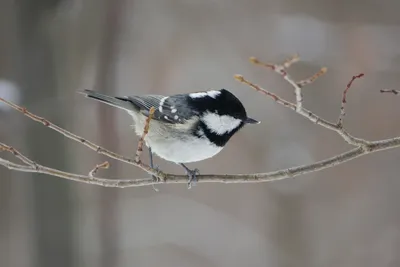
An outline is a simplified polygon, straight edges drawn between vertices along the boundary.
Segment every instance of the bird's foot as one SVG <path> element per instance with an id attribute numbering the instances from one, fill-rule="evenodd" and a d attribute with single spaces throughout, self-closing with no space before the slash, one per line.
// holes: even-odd
<path id="1" fill-rule="evenodd" d="M 161 181 L 159 177 L 152 175 L 153 180 L 156 184 L 157 183 Z M 151 168 L 157 171 L 160 171 L 159 167 L 156 164 L 155 166 L 151 166 Z M 154 191 L 159 192 L 159 189 L 154 186 L 156 185 L 152 184 L 152 187 Z"/>
<path id="2" fill-rule="evenodd" d="M 155 182 L 159 182 L 160 180 L 160 178 L 154 175 L 152 175 L 152 177 Z M 159 166 L 157 165 L 153 166 L 150 167 L 158 172 L 159 170 L 160 172 Z"/>
<path id="3" fill-rule="evenodd" d="M 185 169 L 186 173 L 188 176 L 188 189 L 191 189 L 192 185 L 195 186 L 197 181 L 197 175 L 200 175 L 200 173 L 198 169 L 197 168 L 192 170 L 187 167 L 183 164 L 180 165 Z"/>
<path id="4" fill-rule="evenodd" d="M 188 189 L 191 189 L 192 185 L 195 186 L 198 180 L 197 179 L 197 175 L 200 175 L 200 173 L 198 169 L 196 168 L 197 169 L 187 171 L 187 174 L 189 178 L 188 181 Z"/>

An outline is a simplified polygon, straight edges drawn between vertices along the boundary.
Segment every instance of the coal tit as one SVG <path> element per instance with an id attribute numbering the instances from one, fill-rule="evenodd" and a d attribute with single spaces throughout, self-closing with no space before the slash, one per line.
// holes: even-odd
<path id="1" fill-rule="evenodd" d="M 181 165 L 186 171 L 189 177 L 189 186 L 191 181 L 195 181 L 198 170 L 190 170 L 185 164 L 211 158 L 220 152 L 234 134 L 246 124 L 259 124 L 257 120 L 248 117 L 245 108 L 239 99 L 226 89 L 222 89 L 184 94 L 178 94 L 170 96 L 156 95 L 128 96 L 119 97 L 106 95 L 88 89 L 81 92 L 88 97 L 127 111 L 133 118 L 135 131 L 137 135 L 141 136 L 151 107 L 156 109 L 150 124 L 149 131 L 145 138 L 146 145 L 149 149 L 151 166 L 153 167 L 152 152 L 164 159 Z"/>

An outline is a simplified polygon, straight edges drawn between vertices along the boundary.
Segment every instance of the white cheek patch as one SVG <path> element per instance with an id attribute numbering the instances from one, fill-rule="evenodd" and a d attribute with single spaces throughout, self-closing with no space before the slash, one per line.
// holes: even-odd
<path id="1" fill-rule="evenodd" d="M 203 92 L 192 93 L 188 95 L 193 99 L 198 98 L 202 98 L 206 96 L 208 96 L 215 99 L 217 96 L 221 94 L 221 92 L 219 91 L 212 90 Z"/>
<path id="2" fill-rule="evenodd" d="M 236 129 L 240 125 L 242 121 L 239 119 L 237 119 L 227 115 L 221 115 L 223 116 L 213 113 L 208 113 L 203 116 L 202 120 L 210 131 L 215 133 L 219 135 L 224 135 L 222 134 L 228 133 Z"/>

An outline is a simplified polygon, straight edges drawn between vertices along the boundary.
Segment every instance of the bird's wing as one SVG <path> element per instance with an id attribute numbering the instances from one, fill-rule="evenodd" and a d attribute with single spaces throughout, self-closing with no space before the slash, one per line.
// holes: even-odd
<path id="1" fill-rule="evenodd" d="M 141 96 L 132 96 L 120 98 L 122 100 L 128 100 L 135 106 L 139 109 L 142 114 L 148 116 L 150 108 L 155 107 L 155 112 L 153 116 L 153 119 L 162 121 L 167 123 L 178 124 L 182 124 L 193 116 L 197 115 L 196 111 L 189 109 L 181 104 L 186 100 L 184 95 L 169 96 L 155 95 L 143 95 Z"/>

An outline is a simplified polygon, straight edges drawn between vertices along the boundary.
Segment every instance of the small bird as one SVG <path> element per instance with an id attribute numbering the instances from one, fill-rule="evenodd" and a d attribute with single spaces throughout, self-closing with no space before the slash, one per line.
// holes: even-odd
<path id="1" fill-rule="evenodd" d="M 189 188 L 191 183 L 196 181 L 196 175 L 200 172 L 196 169 L 191 170 L 184 163 L 198 162 L 213 157 L 221 151 L 233 135 L 246 124 L 257 124 L 261 122 L 247 116 L 246 110 L 239 99 L 226 89 L 204 91 L 185 94 L 178 94 L 169 96 L 157 95 L 127 96 L 120 97 L 107 95 L 91 90 L 85 90 L 81 92 L 87 97 L 127 111 L 133 118 L 135 131 L 138 136 L 142 135 L 150 109 L 154 106 L 155 112 L 149 126 L 149 130 L 144 140 L 149 150 L 150 158 L 150 166 L 153 167 L 153 153 L 166 160 L 181 165 L 185 170 L 189 178 L 188 183 Z"/>

